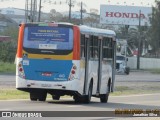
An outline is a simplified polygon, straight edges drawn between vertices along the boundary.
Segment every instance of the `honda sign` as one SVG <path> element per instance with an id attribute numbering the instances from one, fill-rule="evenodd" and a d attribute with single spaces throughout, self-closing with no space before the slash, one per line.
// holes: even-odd
<path id="1" fill-rule="evenodd" d="M 126 6 L 110 5 L 101 5 L 100 14 L 100 23 L 105 24 L 115 24 L 132 25 L 139 25 L 139 17 L 140 19 L 141 25 L 150 25 L 149 18 L 150 16 L 151 18 L 152 9 L 151 7 L 147 7 L 133 6 Z"/>

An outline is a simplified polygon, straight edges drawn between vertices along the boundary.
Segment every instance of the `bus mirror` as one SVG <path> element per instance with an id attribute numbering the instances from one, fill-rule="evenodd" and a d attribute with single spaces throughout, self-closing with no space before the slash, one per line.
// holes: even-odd
<path id="1" fill-rule="evenodd" d="M 128 61 L 128 58 L 126 58 L 126 61 Z"/>

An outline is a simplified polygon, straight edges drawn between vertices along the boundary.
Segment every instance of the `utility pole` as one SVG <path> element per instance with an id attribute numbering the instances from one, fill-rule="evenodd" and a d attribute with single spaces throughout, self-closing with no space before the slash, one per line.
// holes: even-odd
<path id="1" fill-rule="evenodd" d="M 30 7 L 30 22 L 33 22 L 33 0 L 31 0 Z"/>
<path id="2" fill-rule="evenodd" d="M 80 9 L 81 15 L 81 23 L 83 26 L 83 3 L 81 1 L 81 11 Z"/>
<path id="3" fill-rule="evenodd" d="M 26 17 L 26 21 L 27 23 L 29 18 L 29 22 L 34 22 L 38 19 L 35 17 L 37 17 L 36 13 L 37 15 L 37 0 L 26 0 L 25 5 L 25 13 Z"/>
<path id="4" fill-rule="evenodd" d="M 33 15 L 32 13 L 33 17 L 33 21 L 31 22 L 35 22 L 36 20 L 37 8 L 37 0 L 34 0 L 33 5 Z"/>
<path id="5" fill-rule="evenodd" d="M 41 4 L 41 0 L 40 0 L 39 5 L 39 13 L 38 18 L 38 22 L 40 22 L 41 14 L 41 6 L 42 8 Z"/>
<path id="6" fill-rule="evenodd" d="M 25 21 L 27 24 L 28 20 L 28 14 L 29 16 L 28 11 L 28 0 L 26 0 L 25 5 Z"/>
<path id="7" fill-rule="evenodd" d="M 160 41 L 158 40 L 157 39 L 156 51 L 157 51 L 159 47 L 160 49 Z M 158 9 L 160 11 L 160 1 L 157 1 Z M 160 25 L 159 23 L 157 27 L 159 28 L 158 31 L 160 31 Z M 159 11 L 158 14 L 158 18 L 160 18 L 160 13 Z M 160 33 L 158 36 L 159 38 L 158 39 L 160 39 Z M 157 57 L 157 52 L 156 55 Z"/>
<path id="8" fill-rule="evenodd" d="M 72 5 L 71 0 L 69 2 L 69 22 L 71 22 L 71 9 Z"/>
<path id="9" fill-rule="evenodd" d="M 73 3 L 72 0 L 69 0 L 69 5 L 68 3 L 69 7 L 69 22 L 71 22 L 71 7 L 73 7 Z"/>
<path id="10" fill-rule="evenodd" d="M 137 70 L 141 69 L 140 68 L 140 57 L 141 51 L 140 51 L 141 37 L 141 10 L 139 10 L 139 36 L 138 47 L 137 60 Z"/>

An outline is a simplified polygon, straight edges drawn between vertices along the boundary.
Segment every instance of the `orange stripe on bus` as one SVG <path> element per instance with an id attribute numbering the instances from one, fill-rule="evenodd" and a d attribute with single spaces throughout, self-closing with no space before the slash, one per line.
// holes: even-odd
<path id="1" fill-rule="evenodd" d="M 17 56 L 18 58 L 22 58 L 22 52 L 23 44 L 24 30 L 25 25 L 23 24 L 22 23 L 19 29 L 18 42 L 17 52 Z"/>
<path id="2" fill-rule="evenodd" d="M 76 26 L 73 27 L 74 35 L 74 40 L 73 53 L 73 60 L 79 60 L 80 58 L 80 31 L 78 27 Z"/>

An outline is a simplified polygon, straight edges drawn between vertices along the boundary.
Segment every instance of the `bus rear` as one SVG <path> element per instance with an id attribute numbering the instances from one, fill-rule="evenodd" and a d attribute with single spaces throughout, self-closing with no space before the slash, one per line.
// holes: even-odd
<path id="1" fill-rule="evenodd" d="M 79 54 L 79 30 L 77 26 L 63 24 L 47 23 L 39 24 L 20 24 L 18 43 L 17 55 L 16 78 L 16 88 L 25 91 L 30 92 L 30 96 L 31 100 L 36 100 L 45 101 L 47 93 L 51 93 L 54 99 L 59 99 L 59 97 L 66 94 L 71 95 L 75 94 L 78 90 L 77 85 L 79 80 L 79 76 L 78 72 L 80 55 Z"/>

